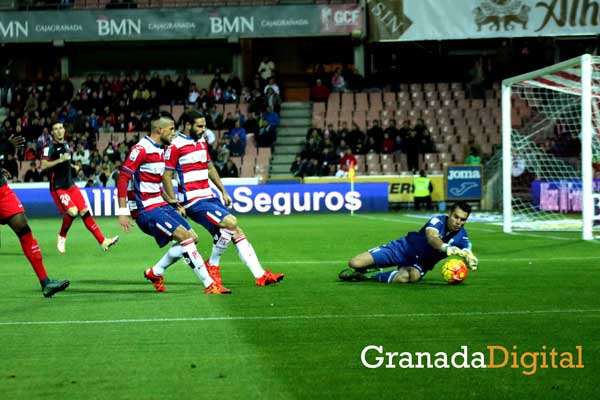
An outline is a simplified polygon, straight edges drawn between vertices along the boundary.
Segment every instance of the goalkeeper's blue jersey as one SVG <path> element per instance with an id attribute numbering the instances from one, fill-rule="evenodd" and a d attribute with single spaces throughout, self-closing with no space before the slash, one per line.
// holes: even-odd
<path id="1" fill-rule="evenodd" d="M 456 232 L 447 232 L 447 222 L 448 216 L 434 216 L 417 232 L 409 232 L 404 239 L 407 245 L 404 249 L 405 255 L 426 269 L 430 269 L 438 262 L 447 256 L 446 254 L 438 251 L 429 245 L 425 232 L 427 228 L 433 228 L 437 230 L 440 238 L 444 243 L 464 249 L 471 249 L 471 243 L 464 227 Z"/>

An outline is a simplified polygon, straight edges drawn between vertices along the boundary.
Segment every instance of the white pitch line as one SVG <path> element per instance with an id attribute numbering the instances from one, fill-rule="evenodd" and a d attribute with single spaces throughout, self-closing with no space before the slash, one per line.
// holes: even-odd
<path id="1" fill-rule="evenodd" d="M 0 326 L 28 326 L 51 325 L 79 325 L 102 324 L 125 324 L 148 323 L 188 322 L 253 321 L 305 320 L 326 320 L 378 318 L 399 318 L 462 317 L 478 317 L 501 316 L 526 315 L 560 314 L 583 313 L 600 313 L 600 309 L 560 309 L 558 310 L 525 310 L 503 311 L 479 312 L 432 313 L 383 314 L 343 315 L 301 315 L 279 316 L 227 316 L 205 317 L 171 318 L 120 319 L 110 320 L 74 320 L 52 321 L 6 321 L 0 322 Z"/>
<path id="2" fill-rule="evenodd" d="M 361 215 L 355 215 L 355 217 L 372 220 L 382 221 L 389 222 L 414 222 L 419 218 L 413 217 L 405 217 L 393 218 L 381 217 Z M 476 227 L 469 225 L 466 230 L 480 231 L 494 233 L 500 233 L 500 230 L 495 230 Z"/>
<path id="3" fill-rule="evenodd" d="M 549 234 L 538 234 L 526 232 L 513 232 L 508 235 L 522 236 L 538 238 L 559 240 L 574 241 L 579 241 L 582 239 L 579 237 L 569 237 L 557 236 Z M 407 217 L 391 218 L 371 216 L 361 215 L 355 215 L 355 217 L 366 219 L 382 221 L 389 222 L 413 222 L 417 217 Z M 477 231 L 493 233 L 504 233 L 499 229 L 496 230 L 483 228 L 471 225 L 467 225 L 467 231 Z M 596 240 L 597 241 L 587 241 L 590 243 L 596 244 L 600 244 L 600 241 Z"/>
<path id="4" fill-rule="evenodd" d="M 559 257 L 553 257 L 551 256 L 539 258 L 525 257 L 511 257 L 485 258 L 479 258 L 479 261 L 489 262 L 522 261 L 550 261 L 548 260 L 557 261 L 579 261 L 600 260 L 600 254 L 599 256 Z M 319 264 L 345 264 L 349 260 L 345 259 L 346 260 L 306 260 L 302 261 L 298 260 L 294 261 L 263 261 L 262 263 L 266 265 L 269 264 L 288 265 Z M 231 264 L 242 264 L 240 261 L 236 261 Z"/>

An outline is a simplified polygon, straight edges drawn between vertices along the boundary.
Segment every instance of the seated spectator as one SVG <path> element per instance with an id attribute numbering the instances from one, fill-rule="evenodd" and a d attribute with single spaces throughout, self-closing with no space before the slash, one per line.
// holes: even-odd
<path id="1" fill-rule="evenodd" d="M 302 158 L 301 154 L 296 154 L 295 160 L 292 163 L 290 167 L 290 172 L 293 176 L 298 177 L 302 177 L 303 175 L 303 167 L 304 161 Z"/>
<path id="2" fill-rule="evenodd" d="M 328 87 L 323 85 L 321 79 L 317 79 L 315 86 L 311 87 L 310 92 L 310 97 L 313 102 L 327 102 L 328 98 L 330 94 L 330 91 Z"/>
<path id="3" fill-rule="evenodd" d="M 24 152 L 24 156 L 23 156 L 25 161 L 29 161 L 34 160 L 38 157 L 37 152 L 35 148 L 35 143 L 31 142 L 27 142 L 26 148 L 25 148 Z"/>
<path id="4" fill-rule="evenodd" d="M 316 158 L 311 158 L 309 163 L 304 174 L 304 176 L 322 176 L 323 174 L 321 166 L 319 160 Z"/>
<path id="5" fill-rule="evenodd" d="M 337 154 L 333 145 L 326 141 L 325 146 L 322 153 L 322 172 L 323 176 L 327 176 L 331 174 L 336 171 L 336 167 L 340 161 L 338 154 Z"/>
<path id="6" fill-rule="evenodd" d="M 41 168 L 42 167 L 37 165 L 35 161 L 31 161 L 29 165 L 29 168 L 25 174 L 24 178 L 24 182 L 42 182 L 43 180 L 43 173 Z"/>
<path id="7" fill-rule="evenodd" d="M 227 86 L 224 92 L 223 93 L 223 101 L 226 103 L 237 103 L 238 101 L 238 95 L 235 89 L 231 86 Z"/>
<path id="8" fill-rule="evenodd" d="M 380 125 L 379 120 L 375 119 L 374 119 L 370 128 L 367 129 L 367 138 L 373 138 L 373 144 L 377 150 L 375 151 L 378 152 L 381 147 L 383 139 L 383 130 Z"/>
<path id="9" fill-rule="evenodd" d="M 323 140 L 316 130 L 313 130 L 311 136 L 306 143 L 302 152 L 303 158 L 309 159 L 312 158 L 319 157 L 323 149 Z"/>
<path id="10" fill-rule="evenodd" d="M 350 130 L 349 130 L 347 121 L 341 121 L 341 126 L 339 130 L 336 135 L 331 137 L 331 139 L 334 145 L 338 146 L 340 141 L 342 140 L 347 141 Z"/>
<path id="11" fill-rule="evenodd" d="M 75 152 L 73 153 L 72 160 L 76 162 L 77 161 L 81 161 L 83 166 L 84 165 L 89 165 L 90 159 L 89 161 L 90 154 L 89 150 L 84 148 L 83 144 L 82 143 L 78 143 Z"/>
<path id="12" fill-rule="evenodd" d="M 356 165 L 356 159 L 350 147 L 346 147 L 340 161 L 340 164 L 338 165 L 338 169 L 335 176 L 339 178 L 343 178 L 348 177 L 348 173 L 351 165 Z"/>
<path id="13" fill-rule="evenodd" d="M 280 118 L 278 114 L 274 112 L 272 108 L 268 107 L 267 106 L 267 110 L 262 115 L 262 120 L 268 120 L 270 125 L 275 128 L 279 127 L 280 122 Z"/>
<path id="14" fill-rule="evenodd" d="M 419 151 L 422 153 L 432 153 L 436 152 L 436 151 L 431 134 L 428 129 L 425 125 L 423 119 L 418 119 L 417 123 L 414 127 L 419 144 Z"/>
<path id="15" fill-rule="evenodd" d="M 334 92 L 338 92 L 342 93 L 345 92 L 346 86 L 344 78 L 341 73 L 341 69 L 337 68 L 334 73 L 331 79 L 331 84 L 333 93 Z"/>
<path id="16" fill-rule="evenodd" d="M 109 173 L 108 178 L 106 183 L 106 187 L 116 187 L 117 185 L 118 180 L 122 163 L 120 162 L 122 161 L 116 161 L 113 166 L 108 172 Z"/>
<path id="17" fill-rule="evenodd" d="M 240 137 L 237 133 L 231 137 L 230 142 L 228 147 L 230 152 L 231 157 L 232 156 L 243 156 L 245 152 L 245 146 Z"/>
<path id="18" fill-rule="evenodd" d="M 211 129 L 218 129 L 222 127 L 223 125 L 223 117 L 221 113 L 219 112 L 214 104 L 211 104 L 208 115 L 206 116 L 208 117 L 207 126 Z"/>
<path id="19" fill-rule="evenodd" d="M 354 154 L 364 154 L 363 149 L 366 140 L 366 136 L 364 132 L 359 128 L 357 124 L 353 122 L 352 125 L 352 130 L 348 133 L 347 137 L 346 144 L 352 148 Z M 341 147 L 341 140 L 340 145 Z"/>
<path id="20" fill-rule="evenodd" d="M 240 78 L 236 75 L 232 73 L 228 78 L 225 84 L 226 87 L 229 86 L 235 91 L 235 93 L 241 96 L 242 92 L 242 84 Z"/>
<path id="21" fill-rule="evenodd" d="M 210 90 L 209 93 L 210 100 L 216 103 L 222 103 L 223 101 L 223 91 L 219 85 L 217 82 Z"/>
<path id="22" fill-rule="evenodd" d="M 230 151 L 228 147 L 229 139 L 225 137 L 224 137 L 222 141 L 219 143 L 216 160 L 216 164 L 218 168 L 222 168 L 227 162 L 229 159 L 230 155 Z"/>
<path id="23" fill-rule="evenodd" d="M 338 141 L 337 138 L 337 134 L 334 128 L 333 124 L 328 124 L 325 130 L 323 131 L 322 136 L 323 139 L 328 139 L 332 141 Z M 345 122 L 346 121 L 342 122 L 345 123 Z"/>
<path id="24" fill-rule="evenodd" d="M 469 150 L 469 154 L 467 156 L 464 160 L 464 164 L 471 165 L 477 165 L 481 164 L 481 158 L 480 158 L 478 149 L 474 146 L 471 146 Z"/>
<path id="25" fill-rule="evenodd" d="M 312 127 L 307 130 L 306 137 L 306 141 L 308 141 L 313 135 L 313 131 L 316 131 L 318 135 L 322 135 L 321 129 L 320 129 L 313 125 Z"/>
<path id="26" fill-rule="evenodd" d="M 244 147 L 246 146 L 246 141 L 247 133 L 245 129 L 241 125 L 241 123 L 239 119 L 237 119 L 234 124 L 234 127 L 230 130 L 229 135 L 230 138 L 234 138 L 232 137 L 237 134 Z"/>
<path id="27" fill-rule="evenodd" d="M 246 134 L 258 134 L 259 128 L 259 122 L 256 117 L 254 113 L 250 113 L 247 118 L 243 125 L 244 128 L 246 132 Z"/>
<path id="28" fill-rule="evenodd" d="M 397 135 L 398 137 L 399 132 L 396 121 L 395 119 L 390 119 L 387 127 L 384 129 L 384 133 L 388 133 L 390 138 L 394 141 Z"/>
<path id="29" fill-rule="evenodd" d="M 187 102 L 188 104 L 195 105 L 200 97 L 200 93 L 197 89 L 195 83 L 192 83 L 187 97 Z"/>
<path id="30" fill-rule="evenodd" d="M 264 125 L 260 129 L 258 135 L 255 135 L 255 139 L 258 147 L 272 147 L 272 146 L 276 140 L 277 135 L 276 128 L 270 124 L 269 120 L 264 120 Z"/>
<path id="31" fill-rule="evenodd" d="M 238 169 L 237 167 L 231 158 L 229 158 L 225 164 L 221 169 L 219 173 L 221 178 L 234 177 L 238 177 L 239 175 Z"/>
<path id="32" fill-rule="evenodd" d="M 0 169 L 3 169 L 7 171 L 12 179 L 14 180 L 18 179 L 19 173 L 19 166 L 16 159 L 14 154 L 12 152 L 8 152 L 2 158 L 0 155 Z"/>
<path id="33" fill-rule="evenodd" d="M 206 112 L 210 109 L 212 105 L 212 101 L 206 89 L 202 88 L 201 90 L 200 88 L 199 96 L 196 102 L 197 105 L 199 109 Z"/>
<path id="34" fill-rule="evenodd" d="M 394 139 L 391 138 L 389 133 L 384 131 L 384 135 L 381 149 L 381 153 L 389 154 L 393 152 L 394 150 Z"/>
<path id="35" fill-rule="evenodd" d="M 400 139 L 404 140 L 409 136 L 412 129 L 411 125 L 411 121 L 407 119 L 403 121 L 403 123 L 402 127 L 398 130 L 398 135 L 402 138 Z"/>
<path id="36" fill-rule="evenodd" d="M 203 133 L 202 137 L 206 142 L 209 146 L 211 146 L 215 143 L 216 139 L 216 136 L 214 132 L 210 129 L 205 129 L 204 133 Z"/>
<path id="37" fill-rule="evenodd" d="M 368 136 L 365 143 L 364 144 L 363 149 L 362 147 L 363 154 L 372 153 L 379 153 L 381 148 L 382 147 L 378 144 L 377 144 L 373 136 Z"/>

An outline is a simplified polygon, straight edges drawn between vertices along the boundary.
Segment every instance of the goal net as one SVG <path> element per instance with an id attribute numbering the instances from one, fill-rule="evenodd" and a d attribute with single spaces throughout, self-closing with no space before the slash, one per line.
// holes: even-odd
<path id="1" fill-rule="evenodd" d="M 585 55 L 546 68 L 505 80 L 502 85 L 503 175 L 503 197 L 504 231 L 523 230 L 580 230 L 584 239 L 589 241 L 600 229 L 600 179 L 593 179 L 597 167 L 596 177 L 600 178 L 600 57 Z"/>

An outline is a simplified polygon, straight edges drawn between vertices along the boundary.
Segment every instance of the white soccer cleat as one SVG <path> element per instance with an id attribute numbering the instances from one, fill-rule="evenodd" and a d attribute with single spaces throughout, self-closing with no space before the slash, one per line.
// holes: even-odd
<path id="1" fill-rule="evenodd" d="M 112 238 L 106 238 L 102 244 L 101 245 L 101 250 L 104 251 L 108 251 L 109 248 L 118 243 L 119 239 L 119 236 L 116 236 Z"/>
<path id="2" fill-rule="evenodd" d="M 57 244 L 57 249 L 59 253 L 64 254 L 66 251 L 66 237 L 62 237 L 61 235 L 58 235 Z"/>

